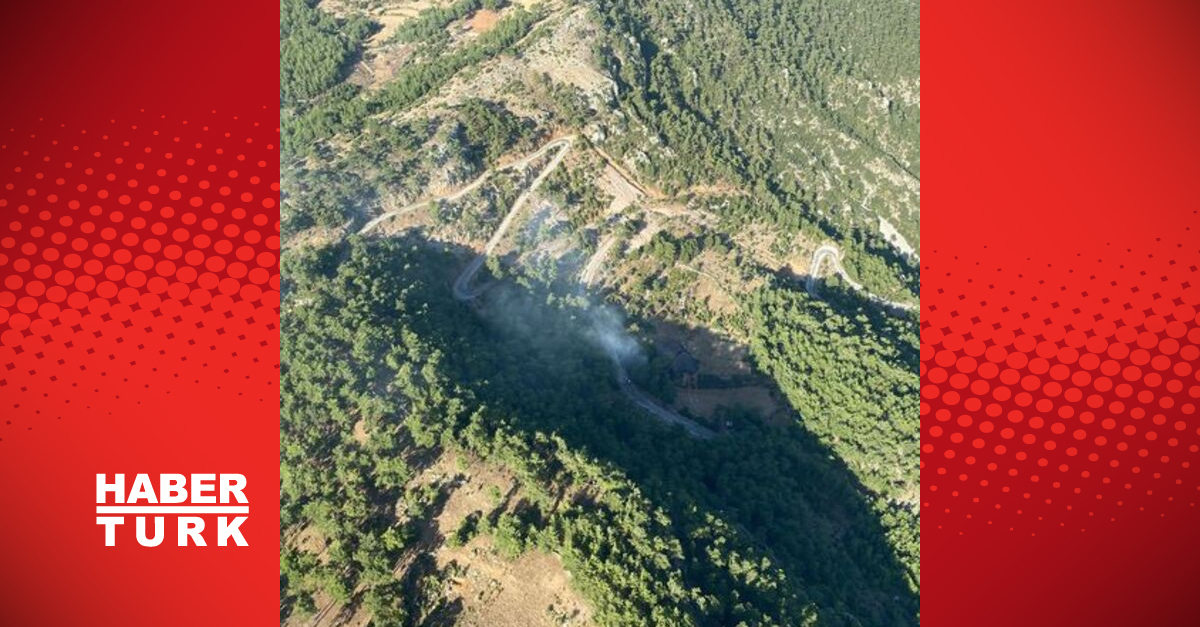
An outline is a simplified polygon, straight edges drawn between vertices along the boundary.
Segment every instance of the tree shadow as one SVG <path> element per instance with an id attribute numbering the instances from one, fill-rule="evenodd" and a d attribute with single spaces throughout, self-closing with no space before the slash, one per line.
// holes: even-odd
<path id="1" fill-rule="evenodd" d="M 444 582 L 449 572 L 453 570 L 453 564 L 440 569 L 431 553 L 421 553 L 405 572 L 399 581 L 403 594 L 405 612 L 408 618 L 406 624 L 412 627 L 451 627 L 457 623 L 457 617 L 463 613 L 464 605 L 461 599 L 447 600 L 442 593 Z"/>
<path id="2" fill-rule="evenodd" d="M 670 514 L 682 547 L 685 584 L 715 591 L 744 589 L 732 574 L 695 573 L 688 565 L 704 559 L 703 523 L 677 522 L 709 519 L 730 526 L 754 546 L 757 553 L 798 585 L 816 607 L 820 625 L 916 625 L 920 608 L 913 571 L 897 557 L 872 496 L 844 462 L 805 427 L 799 413 L 788 425 L 746 418 L 714 439 L 696 439 L 651 417 L 623 396 L 600 338 L 611 331 L 596 321 L 596 311 L 620 312 L 590 296 L 499 282 L 473 303 L 454 301 L 449 285 L 474 252 L 410 235 L 390 242 L 353 242 L 369 255 L 386 255 L 398 245 L 420 251 L 421 267 L 393 267 L 397 279 L 423 274 L 434 278 L 405 285 L 395 306 L 412 314 L 409 327 L 439 350 L 443 365 L 480 403 L 504 414 L 519 432 L 557 435 L 572 449 L 620 470 L 655 504 Z M 698 625 L 737 624 L 735 607 L 697 608 Z M 786 398 L 772 379 L 758 372 L 751 374 L 777 398 Z"/>

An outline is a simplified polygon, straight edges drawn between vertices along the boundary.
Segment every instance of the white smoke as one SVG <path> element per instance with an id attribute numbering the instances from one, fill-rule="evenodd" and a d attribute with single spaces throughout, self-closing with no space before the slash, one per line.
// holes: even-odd
<path id="1" fill-rule="evenodd" d="M 624 316 L 615 308 L 605 305 L 596 305 L 587 310 L 587 316 L 589 325 L 585 332 L 588 338 L 602 348 L 614 359 L 625 365 L 643 362 L 645 358 L 640 345 L 636 340 L 626 329 L 624 323 Z"/>

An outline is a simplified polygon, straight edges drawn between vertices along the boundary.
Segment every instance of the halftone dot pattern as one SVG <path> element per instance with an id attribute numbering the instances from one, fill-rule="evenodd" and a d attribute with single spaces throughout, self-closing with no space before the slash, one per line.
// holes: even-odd
<path id="1" fill-rule="evenodd" d="M 921 295 L 921 420 L 922 516 L 924 529 L 959 534 L 987 531 L 1030 534 L 1050 532 L 1083 533 L 1099 525 L 1118 525 L 1132 517 L 1200 516 L 1195 504 L 1200 500 L 1200 417 L 1200 252 L 1191 226 L 1148 242 L 1109 242 L 1103 254 L 1086 258 L 1080 253 L 1073 264 L 1049 263 L 1030 257 L 1014 266 L 1011 258 L 982 245 L 975 259 L 930 253 L 923 260 L 923 274 L 939 286 Z"/>
<path id="2" fill-rule="evenodd" d="M 183 120 L 142 112 L 87 128 L 41 118 L 0 129 L 0 356 L 0 447 L 13 445 L 18 434 L 34 432 L 41 421 L 111 413 L 112 408 L 169 393 L 185 385 L 210 387 L 214 393 L 238 394 L 264 402 L 277 394 L 278 358 L 279 293 L 278 128 L 250 118 L 213 112 L 205 119 Z M 265 106 L 260 113 L 262 120 L 273 119 Z"/>

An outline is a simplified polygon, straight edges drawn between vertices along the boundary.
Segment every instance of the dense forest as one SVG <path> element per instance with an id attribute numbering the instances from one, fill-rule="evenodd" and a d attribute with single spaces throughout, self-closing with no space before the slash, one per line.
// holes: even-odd
<path id="1" fill-rule="evenodd" d="M 858 0 L 779 2 L 691 0 L 559 2 L 350 0 L 281 0 L 281 138 L 284 242 L 281 331 L 281 624 L 384 626 L 451 625 L 463 609 L 449 592 L 469 566 L 439 561 L 439 552 L 483 538 L 501 559 L 553 555 L 590 609 L 590 624 L 620 626 L 919 625 L 917 323 L 914 314 L 879 302 L 912 303 L 919 287 L 917 260 L 883 240 L 879 221 L 888 221 L 919 250 L 919 4 Z M 447 459 L 466 460 L 511 477 L 514 487 L 447 529 L 436 532 L 456 484 L 426 480 Z M 531 196 L 514 230 L 484 266 L 477 299 L 455 299 L 454 280 L 527 193 Z M 666 347 L 663 328 L 685 337 L 715 336 L 728 357 L 703 356 L 696 378 L 685 384 L 673 370 L 681 349 Z M 819 243 L 834 244 L 855 287 L 834 276 L 807 286 L 804 266 Z M 701 417 L 681 400 L 751 388 L 775 410 L 730 402 Z M 657 419 L 629 394 L 632 385 L 704 428 L 709 438 Z M 566 136 L 574 142 L 560 152 L 534 152 Z M 615 371 L 614 342 L 628 360 Z M 557 615 L 547 624 L 580 625 Z"/>
<path id="2" fill-rule="evenodd" d="M 846 178 L 841 187 L 820 195 L 812 182 L 835 170 L 836 151 L 815 151 L 830 144 L 830 132 L 853 138 L 860 146 L 846 155 L 860 176 L 867 161 L 879 157 L 919 181 L 919 104 L 879 92 L 873 95 L 888 102 L 884 111 L 871 111 L 869 97 L 843 101 L 839 89 L 857 82 L 880 92 L 885 85 L 919 78 L 919 3 L 902 2 L 826 0 L 799 2 L 754 2 L 601 0 L 596 7 L 610 35 L 604 57 L 621 85 L 624 106 L 671 149 L 658 152 L 648 171 L 666 184 L 682 187 L 717 177 L 752 188 L 754 213 L 770 212 L 781 227 L 798 228 L 811 224 L 844 236 L 862 226 L 863 216 L 832 211 L 834 205 L 862 200 L 861 180 Z M 904 230 L 915 240 L 919 238 L 915 215 L 908 217 Z"/>

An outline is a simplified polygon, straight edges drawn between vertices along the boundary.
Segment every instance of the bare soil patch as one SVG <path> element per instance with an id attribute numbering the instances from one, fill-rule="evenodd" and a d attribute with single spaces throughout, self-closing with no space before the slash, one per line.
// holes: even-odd
<path id="1" fill-rule="evenodd" d="M 620 213 L 643 197 L 643 193 L 632 184 L 617 170 L 612 165 L 606 164 L 601 174 L 596 181 L 598 187 L 605 192 L 613 197 L 607 209 L 607 215 Z"/>
<path id="2" fill-rule="evenodd" d="M 484 627 L 555 627 L 592 625 L 591 612 L 570 588 L 571 577 L 557 557 L 545 553 L 529 552 L 514 560 L 506 560 L 498 555 L 489 537 L 481 536 L 462 547 L 438 551 L 438 563 L 443 566 L 453 561 L 466 568 L 463 575 L 451 582 L 448 596 L 462 600 L 463 611 L 457 618 L 457 625 Z"/>
<path id="3" fill-rule="evenodd" d="M 474 33 L 479 34 L 485 33 L 492 29 L 499 20 L 500 16 L 498 12 L 488 9 L 481 9 L 471 16 L 468 22 L 470 28 Z"/>
<path id="4" fill-rule="evenodd" d="M 515 559 L 507 559 L 500 555 L 489 536 L 483 533 L 461 547 L 440 546 L 435 555 L 439 566 L 443 568 L 454 562 L 462 569 L 462 576 L 451 580 L 447 594 L 449 602 L 461 601 L 463 610 L 456 618 L 458 625 L 484 627 L 580 627 L 592 624 L 590 609 L 570 587 L 571 576 L 556 556 L 534 551 L 528 552 Z M 435 520 L 438 535 L 448 538 L 468 516 L 477 513 L 488 515 L 498 507 L 510 509 L 520 501 L 521 493 L 513 476 L 493 466 L 476 462 L 461 462 L 452 454 L 445 454 L 435 466 L 437 476 L 458 473 L 459 481 Z"/>
<path id="5" fill-rule="evenodd" d="M 700 276 L 697 281 L 695 295 L 706 304 L 711 311 L 725 315 L 736 313 L 739 307 L 738 303 L 732 297 L 719 283 L 706 276 Z"/>

